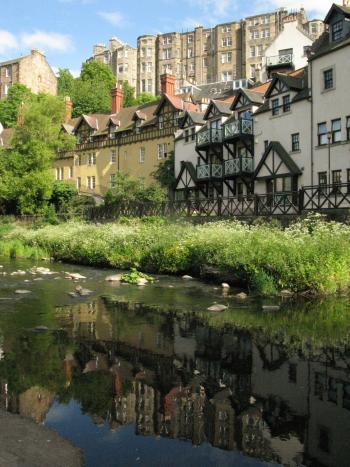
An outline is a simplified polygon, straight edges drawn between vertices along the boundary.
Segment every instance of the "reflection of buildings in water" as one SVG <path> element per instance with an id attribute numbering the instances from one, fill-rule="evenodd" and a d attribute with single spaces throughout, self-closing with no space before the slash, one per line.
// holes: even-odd
<path id="1" fill-rule="evenodd" d="M 136 433 L 144 436 L 153 435 L 155 432 L 154 420 L 155 410 L 156 405 L 155 404 L 156 393 L 155 389 L 147 384 L 142 380 L 142 376 L 136 375 L 136 399 L 135 403 L 136 409 Z"/>
<path id="2" fill-rule="evenodd" d="M 213 446 L 223 449 L 232 450 L 236 448 L 235 417 L 235 411 L 232 406 L 231 395 L 231 390 L 226 389 L 217 393 L 210 401 L 207 412 L 207 418 L 206 422 L 207 428 L 208 438 Z"/>

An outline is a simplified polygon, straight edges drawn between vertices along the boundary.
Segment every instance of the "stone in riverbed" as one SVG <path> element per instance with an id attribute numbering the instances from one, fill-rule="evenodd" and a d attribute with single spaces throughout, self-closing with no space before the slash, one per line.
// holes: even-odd
<path id="1" fill-rule="evenodd" d="M 120 282 L 122 278 L 122 274 L 117 274 L 113 275 L 107 276 L 105 280 L 109 282 Z"/>
<path id="2" fill-rule="evenodd" d="M 94 292 L 88 289 L 86 289 L 80 286 L 77 286 L 75 289 L 77 294 L 79 294 L 81 296 L 88 296 L 92 294 Z"/>
<path id="3" fill-rule="evenodd" d="M 281 296 L 284 297 L 290 297 L 294 295 L 295 294 L 291 291 L 286 289 L 284 291 L 283 289 L 280 293 Z"/>
<path id="4" fill-rule="evenodd" d="M 78 273 L 72 273 L 66 272 L 67 278 L 73 280 L 75 280 L 86 279 L 86 277 Z"/>
<path id="5" fill-rule="evenodd" d="M 244 292 L 242 292 L 237 294 L 236 293 L 235 297 L 242 300 L 243 299 L 247 299 L 248 297 L 248 295 Z"/>
<path id="6" fill-rule="evenodd" d="M 144 278 L 139 278 L 137 281 L 137 286 L 145 286 L 148 282 L 148 280 Z"/>
<path id="7" fill-rule="evenodd" d="M 33 330 L 36 332 L 47 332 L 49 330 L 48 327 L 44 326 L 36 326 Z"/>
<path id="8" fill-rule="evenodd" d="M 182 279 L 187 280 L 192 280 L 193 278 L 193 277 L 189 275 L 186 275 L 182 276 Z"/>
<path id="9" fill-rule="evenodd" d="M 21 275 L 25 275 L 26 273 L 27 272 L 22 270 L 18 270 L 13 272 L 12 271 L 11 276 Z"/>
<path id="10" fill-rule="evenodd" d="M 32 293 L 31 291 L 22 289 L 17 289 L 19 290 L 15 290 L 15 294 L 21 294 L 23 295 Z"/>
<path id="11" fill-rule="evenodd" d="M 221 312 L 225 311 L 228 307 L 224 305 L 220 304 L 215 304 L 206 309 L 212 312 Z"/>
<path id="12" fill-rule="evenodd" d="M 222 283 L 221 286 L 222 288 L 227 290 L 230 289 L 230 285 L 227 283 Z"/>

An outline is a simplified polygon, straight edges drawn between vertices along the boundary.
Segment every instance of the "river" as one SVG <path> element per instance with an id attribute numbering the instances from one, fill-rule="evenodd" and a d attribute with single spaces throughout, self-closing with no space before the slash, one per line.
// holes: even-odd
<path id="1" fill-rule="evenodd" d="M 307 466 L 348 467 L 350 456 L 350 313 L 348 297 L 320 301 L 235 299 L 233 291 L 224 295 L 220 287 L 180 278 L 159 277 L 155 283 L 142 287 L 106 282 L 110 271 L 70 265 L 43 263 L 37 265 L 50 268 L 52 275 L 35 274 L 34 262 L 0 259 L 0 408 L 31 418 L 54 429 L 82 449 L 87 467 L 138 466 L 152 467 L 193 466 Z M 90 296 L 76 297 L 70 295 L 78 284 L 66 278 L 67 272 L 76 272 L 86 277 L 78 283 L 94 292 Z M 214 303 L 225 304 L 230 308 L 221 315 L 205 311 Z M 263 312 L 263 304 L 282 306 L 279 311 Z"/>

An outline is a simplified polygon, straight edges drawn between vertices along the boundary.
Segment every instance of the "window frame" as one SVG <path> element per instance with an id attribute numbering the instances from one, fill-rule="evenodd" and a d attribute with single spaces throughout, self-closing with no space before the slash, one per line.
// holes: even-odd
<path id="1" fill-rule="evenodd" d="M 296 152 L 300 151 L 300 133 L 294 133 L 291 135 L 292 151 L 292 152 Z"/>
<path id="2" fill-rule="evenodd" d="M 350 116 L 347 116 L 346 119 L 346 135 L 347 141 L 350 141 Z"/>
<path id="3" fill-rule="evenodd" d="M 286 113 L 291 111 L 291 103 L 290 94 L 283 96 L 282 102 L 283 101 L 282 105 L 283 107 L 283 112 Z"/>
<path id="4" fill-rule="evenodd" d="M 335 144 L 341 142 L 342 131 L 341 126 L 341 118 L 336 118 L 338 119 L 333 119 L 331 122 L 331 128 L 332 140 L 331 138 L 332 144 Z M 338 129 L 334 129 L 334 124 L 338 122 L 340 124 Z M 339 138 L 339 139 L 336 138 L 340 137 Z"/>
<path id="5" fill-rule="evenodd" d="M 317 134 L 318 138 L 318 146 L 326 146 L 327 144 L 327 122 L 320 122 L 322 123 L 318 123 L 317 129 L 318 128 Z M 320 133 L 320 127 L 324 125 L 325 127 L 325 131 L 324 133 Z M 322 137 L 326 138 L 325 139 L 325 142 L 322 142 Z"/>
<path id="6" fill-rule="evenodd" d="M 277 98 L 271 100 L 271 105 L 272 115 L 274 116 L 278 116 L 280 113 L 280 108 L 279 99 Z M 276 104 L 278 105 L 275 105 Z"/>
<path id="7" fill-rule="evenodd" d="M 328 68 L 325 70 L 323 70 L 323 90 L 325 91 L 329 90 L 334 89 L 334 69 L 332 68 Z M 330 74 L 330 77 L 327 77 L 327 74 Z"/>
<path id="8" fill-rule="evenodd" d="M 332 42 L 335 42 L 343 38 L 344 21 L 342 19 L 337 21 L 331 26 L 331 30 Z M 335 28 L 338 27 L 337 29 Z"/>
<path id="9" fill-rule="evenodd" d="M 139 164 L 144 164 L 145 162 L 145 149 L 144 147 L 140 147 L 139 150 Z"/>

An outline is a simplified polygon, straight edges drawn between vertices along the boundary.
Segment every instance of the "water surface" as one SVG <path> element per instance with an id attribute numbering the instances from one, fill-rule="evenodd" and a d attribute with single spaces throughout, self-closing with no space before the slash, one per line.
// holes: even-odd
<path id="1" fill-rule="evenodd" d="M 0 293 L 0 408 L 28 417 L 52 427 L 83 450 L 87 466 L 260 466 L 265 465 L 345 467 L 349 465 L 350 453 L 349 433 L 350 429 L 350 312 L 347 298 L 308 302 L 277 301 L 282 306 L 280 312 L 262 313 L 262 305 L 276 302 L 256 300 L 241 301 L 223 294 L 220 288 L 191 281 L 164 277 L 144 288 L 106 283 L 105 278 L 111 271 L 56 264 L 44 265 L 57 273 L 49 276 L 29 274 L 32 263 L 1 260 Z M 70 296 L 77 284 L 65 278 L 64 271 L 77 272 L 87 277 L 80 284 L 94 292 L 90 297 L 74 298 Z M 229 305 L 229 310 L 219 316 L 205 311 L 213 302 Z M 15 294 L 18 289 L 29 290 L 29 295 Z M 10 275 L 19 269 L 26 271 L 26 275 Z"/>

